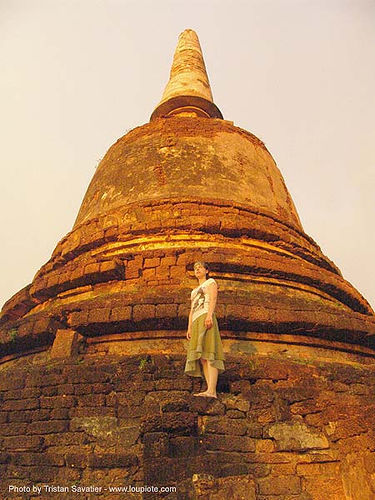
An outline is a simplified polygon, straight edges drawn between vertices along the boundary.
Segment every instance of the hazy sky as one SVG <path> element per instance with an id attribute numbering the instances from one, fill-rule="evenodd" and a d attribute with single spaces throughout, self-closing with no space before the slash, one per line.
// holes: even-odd
<path id="1" fill-rule="evenodd" d="M 298 210 L 305 232 L 313 238 L 353 285 L 375 306 L 374 218 L 375 168 L 375 0 L 149 0 L 0 0 L 0 127 L 2 160 L 0 210 L 2 231 L 0 305 L 30 282 L 39 268 L 48 261 L 58 241 L 71 229 L 96 166 L 110 146 L 130 129 L 147 122 L 166 85 L 178 34 L 188 27 L 196 30 L 200 39 L 215 101 L 225 118 L 250 131 L 264 141 L 281 171 Z"/>

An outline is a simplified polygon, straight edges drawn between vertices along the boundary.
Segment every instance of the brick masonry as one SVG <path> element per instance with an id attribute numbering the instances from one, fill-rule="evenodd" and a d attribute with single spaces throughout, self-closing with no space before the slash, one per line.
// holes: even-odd
<path id="1" fill-rule="evenodd" d="M 302 362 L 295 359 L 279 359 L 275 356 L 227 355 L 227 371 L 219 378 L 219 400 L 196 398 L 192 394 L 200 388 L 200 381 L 183 375 L 184 357 L 180 355 L 107 356 L 103 359 L 82 354 L 75 358 L 48 361 L 40 354 L 2 365 L 0 388 L 0 442 L 1 498 L 17 498 L 8 492 L 9 485 L 27 486 L 48 484 L 69 487 L 73 485 L 103 487 L 102 493 L 88 494 L 85 498 L 124 498 L 103 489 L 112 486 L 176 486 L 178 494 L 158 495 L 153 493 L 135 494 L 126 498 L 210 499 L 249 498 L 256 500 L 345 500 L 371 500 L 375 495 L 375 368 L 360 363 L 345 365 L 335 362 Z M 71 494 L 59 493 L 59 498 L 71 498 Z M 34 494 L 33 498 L 51 498 Z"/>
<path id="2" fill-rule="evenodd" d="M 5 356 L 51 346 L 58 330 L 73 329 L 85 336 L 143 330 L 184 329 L 189 292 L 193 285 L 192 266 L 196 259 L 208 261 L 220 286 L 220 309 L 217 316 L 226 331 L 291 332 L 371 347 L 375 346 L 375 320 L 373 311 L 367 302 L 341 275 L 340 271 L 321 251 L 318 245 L 303 231 L 297 213 L 278 168 L 262 142 L 251 134 L 224 120 L 214 119 L 172 117 L 155 120 L 126 134 L 111 147 L 98 167 L 84 199 L 74 227 L 57 245 L 49 261 L 39 270 L 31 284 L 19 292 L 4 305 L 0 318 L 0 349 Z"/>

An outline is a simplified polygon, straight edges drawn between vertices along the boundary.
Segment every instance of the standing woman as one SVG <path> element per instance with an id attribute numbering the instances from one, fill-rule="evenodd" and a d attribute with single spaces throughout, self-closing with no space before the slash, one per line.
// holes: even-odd
<path id="1" fill-rule="evenodd" d="M 217 299 L 217 285 L 214 279 L 208 277 L 209 268 L 205 262 L 196 262 L 194 265 L 194 272 L 199 284 L 191 293 L 191 308 L 189 316 L 189 322 L 186 336 L 189 341 L 185 371 L 186 374 L 196 377 L 202 377 L 202 369 L 207 385 L 206 391 L 193 395 L 198 396 L 217 398 L 216 389 L 218 374 L 224 371 L 224 357 L 222 345 L 216 317 L 214 313 Z"/>

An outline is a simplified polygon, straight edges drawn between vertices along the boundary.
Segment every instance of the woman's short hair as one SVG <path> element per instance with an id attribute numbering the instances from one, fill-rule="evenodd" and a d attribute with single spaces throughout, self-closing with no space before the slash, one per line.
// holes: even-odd
<path id="1" fill-rule="evenodd" d="M 209 264 L 203 261 L 197 261 L 195 262 L 193 267 L 195 268 L 197 265 L 201 265 L 203 267 L 207 270 L 207 274 L 209 273 L 210 269 Z"/>

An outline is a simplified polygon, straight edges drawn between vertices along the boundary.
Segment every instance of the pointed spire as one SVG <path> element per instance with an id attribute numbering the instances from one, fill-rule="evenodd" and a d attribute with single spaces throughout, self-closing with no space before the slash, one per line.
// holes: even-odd
<path id="1" fill-rule="evenodd" d="M 211 91 L 200 45 L 197 35 L 193 30 L 188 29 L 180 34 L 177 47 L 175 52 L 169 80 L 162 97 L 161 101 L 154 111 L 151 117 L 151 121 L 158 118 L 170 115 L 179 115 L 183 114 L 193 116 L 200 116 L 218 118 L 223 118 L 220 111 L 213 102 Z"/>

